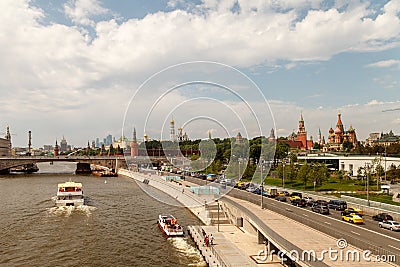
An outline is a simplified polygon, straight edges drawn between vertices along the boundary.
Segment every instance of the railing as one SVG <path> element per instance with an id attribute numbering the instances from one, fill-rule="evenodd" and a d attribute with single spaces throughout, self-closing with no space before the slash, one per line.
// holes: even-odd
<path id="1" fill-rule="evenodd" d="M 268 235 L 268 239 L 270 239 L 274 245 L 283 249 L 287 251 L 295 251 L 300 252 L 304 251 L 283 237 L 278 234 L 272 229 L 263 222 L 253 213 L 241 205 L 227 198 L 223 198 L 222 201 L 228 203 L 233 206 L 240 210 L 244 214 L 246 214 L 249 218 L 251 220 Z M 330 266 L 325 263 L 312 256 L 309 257 L 311 258 L 301 259 L 304 263 L 310 266 L 321 267 L 325 267 Z M 252 200 L 253 204 L 255 202 L 253 198 Z M 256 203 L 259 204 L 261 203 Z"/>
<path id="2" fill-rule="evenodd" d="M 360 205 L 366 206 L 383 209 L 389 211 L 400 213 L 400 206 L 392 205 L 380 202 L 373 201 L 369 201 L 370 204 L 368 206 L 368 200 L 354 197 L 343 195 L 342 194 L 341 199 L 348 201 L 346 202 L 354 203 Z"/>
<path id="3" fill-rule="evenodd" d="M 224 261 L 223 256 L 222 258 L 212 244 L 210 247 L 210 250 L 213 255 L 218 261 L 222 267 L 228 267 L 231 265 L 229 265 Z M 201 236 L 202 236 L 202 232 L 200 230 L 200 226 L 192 226 L 193 229 Z"/>
<path id="4" fill-rule="evenodd" d="M 307 217 L 299 215 L 290 211 L 291 210 L 281 209 L 275 206 L 264 203 L 264 208 L 268 208 L 268 209 L 284 216 L 311 227 L 314 229 L 329 235 L 335 238 L 340 239 L 344 238 L 348 243 L 360 249 L 372 251 L 370 252 L 375 255 L 384 256 L 388 257 L 395 256 L 395 261 L 391 263 L 394 263 L 400 266 L 400 253 L 395 253 L 393 252 L 359 239 L 350 233 L 344 231 L 339 228 L 332 228 L 325 224 L 319 223 Z M 233 197 L 248 201 L 257 205 L 260 205 L 260 196 L 255 197 L 254 194 L 243 191 L 233 190 L 228 194 Z M 253 214 L 255 218 L 251 217 L 259 226 L 263 224 L 266 225 Z M 283 237 L 278 236 L 279 240 L 275 242 L 286 244 L 287 242 Z M 224 201 L 228 200 L 230 204 L 233 203 L 237 206 L 240 205 L 226 198 L 222 200 Z M 275 234 L 272 229 L 269 230 L 273 233 L 270 238 L 274 238 Z M 244 208 L 245 214 L 251 212 Z M 301 249 L 296 251 L 302 251 Z M 318 266 L 313 264 L 312 266 Z"/>

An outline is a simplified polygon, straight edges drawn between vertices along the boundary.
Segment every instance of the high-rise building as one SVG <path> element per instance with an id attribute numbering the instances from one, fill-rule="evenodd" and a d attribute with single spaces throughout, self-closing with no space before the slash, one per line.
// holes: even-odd
<path id="1" fill-rule="evenodd" d="M 112 144 L 113 140 L 112 136 L 110 133 L 106 138 L 105 146 L 106 145 L 107 146 Z"/>
<path id="2" fill-rule="evenodd" d="M 64 152 L 69 151 L 67 150 L 68 146 L 67 142 L 64 136 L 63 137 L 60 143 L 60 152 Z"/>
<path id="3" fill-rule="evenodd" d="M 100 146 L 99 138 L 96 138 L 95 145 L 98 149 Z"/>

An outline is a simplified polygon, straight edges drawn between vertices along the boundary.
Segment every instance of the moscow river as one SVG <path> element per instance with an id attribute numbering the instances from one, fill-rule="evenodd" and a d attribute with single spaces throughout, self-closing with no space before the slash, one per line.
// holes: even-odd
<path id="1" fill-rule="evenodd" d="M 156 223 L 159 213 L 172 213 L 182 225 L 197 225 L 201 223 L 188 209 L 165 205 L 150 197 L 139 188 L 134 180 L 124 177 L 103 178 L 94 176 L 84 176 L 71 174 L 76 166 L 65 163 L 56 163 L 52 166 L 43 163 L 39 165 L 40 172 L 35 174 L 13 174 L 0 176 L 0 266 L 207 266 L 191 239 L 187 236 L 180 238 L 165 238 Z M 57 184 L 70 180 L 82 183 L 86 204 L 80 208 L 68 207 L 54 207 L 54 199 L 57 189 Z M 174 201 L 170 197 L 158 191 L 154 191 L 159 197 Z"/>

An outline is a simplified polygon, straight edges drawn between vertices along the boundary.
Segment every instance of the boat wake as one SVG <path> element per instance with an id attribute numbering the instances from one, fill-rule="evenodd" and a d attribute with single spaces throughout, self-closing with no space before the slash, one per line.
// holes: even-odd
<path id="1" fill-rule="evenodd" d="M 207 264 L 204 260 L 200 252 L 195 246 L 195 245 L 190 243 L 188 239 L 188 237 L 174 237 L 166 239 L 175 247 L 178 252 L 178 253 L 182 255 L 182 258 L 187 258 L 192 259 L 191 261 L 197 263 L 189 264 L 189 266 L 207 266 Z"/>
<path id="2" fill-rule="evenodd" d="M 49 208 L 48 211 L 49 215 L 59 216 L 68 217 L 75 213 L 82 213 L 86 215 L 88 217 L 93 213 L 91 212 L 95 210 L 98 208 L 91 206 L 85 205 L 81 205 L 79 206 L 62 206 Z"/>

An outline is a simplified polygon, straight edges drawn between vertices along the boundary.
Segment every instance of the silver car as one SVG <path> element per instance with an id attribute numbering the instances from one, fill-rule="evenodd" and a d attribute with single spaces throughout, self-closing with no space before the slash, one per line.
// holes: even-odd
<path id="1" fill-rule="evenodd" d="M 385 221 L 379 222 L 379 227 L 389 229 L 393 231 L 400 231 L 400 223 L 396 221 L 392 221 L 388 220 L 390 221 Z"/>

